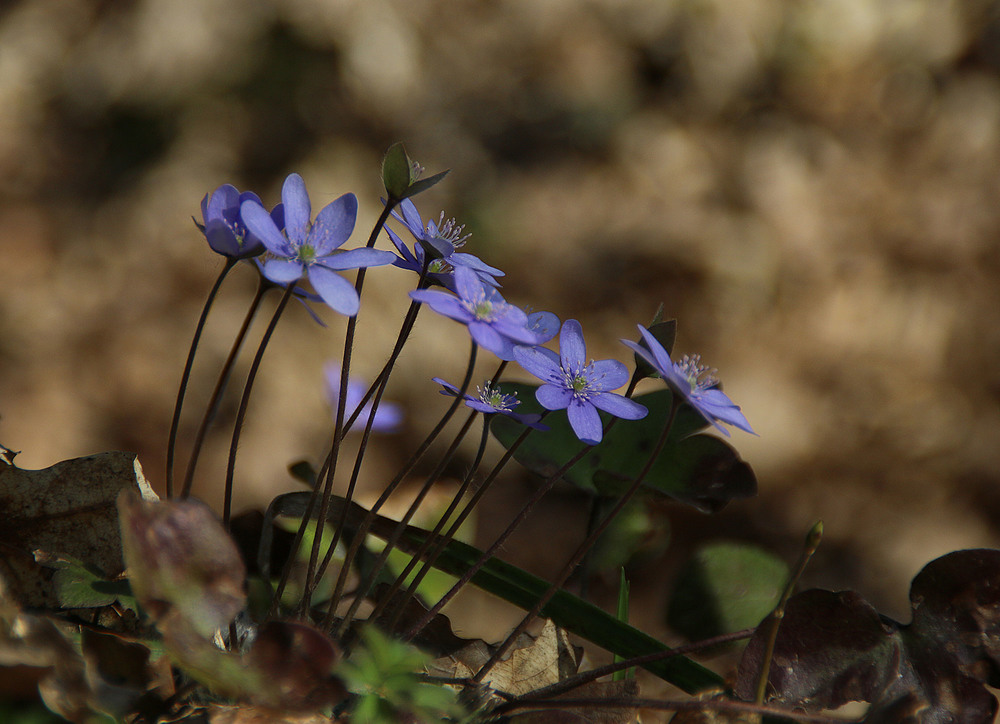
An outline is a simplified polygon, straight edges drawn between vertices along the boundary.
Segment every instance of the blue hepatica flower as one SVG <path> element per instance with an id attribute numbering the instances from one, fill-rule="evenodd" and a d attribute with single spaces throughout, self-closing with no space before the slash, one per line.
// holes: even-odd
<path id="1" fill-rule="evenodd" d="M 718 388 L 719 382 L 701 362 L 700 355 L 683 357 L 679 362 L 673 362 L 664 347 L 643 327 L 638 325 L 645 347 L 629 340 L 621 340 L 653 367 L 673 393 L 680 397 L 698 412 L 711 424 L 726 435 L 730 432 L 718 423 L 722 422 L 734 426 L 752 434 L 756 434 L 738 406 Z"/>
<path id="2" fill-rule="evenodd" d="M 216 252 L 231 259 L 243 259 L 256 256 L 264 252 L 265 248 L 261 240 L 247 229 L 241 214 L 241 204 L 248 201 L 263 206 L 260 198 L 254 193 L 248 191 L 241 193 L 231 184 L 223 184 L 210 195 L 206 195 L 201 202 L 202 215 L 204 223 L 198 225 L 204 234 L 211 248 Z"/>
<path id="3" fill-rule="evenodd" d="M 293 173 L 286 178 L 282 190 L 285 225 L 284 234 L 260 204 L 248 200 L 241 205 L 241 212 L 248 229 L 261 239 L 273 257 L 266 260 L 263 266 L 263 276 L 276 283 L 283 285 L 298 281 L 305 275 L 324 302 L 336 311 L 347 316 L 355 316 L 359 309 L 359 299 L 354 285 L 336 272 L 392 263 L 395 257 L 392 253 L 368 248 L 339 251 L 339 247 L 347 241 L 354 228 L 357 212 L 357 200 L 354 194 L 345 194 L 324 207 L 312 222 L 310 201 L 302 177 Z"/>
<path id="4" fill-rule="evenodd" d="M 536 391 L 536 398 L 543 407 L 550 410 L 566 409 L 571 428 L 581 441 L 593 445 L 601 442 L 603 431 L 598 409 L 623 419 L 636 420 L 645 417 L 648 411 L 644 406 L 611 391 L 624 385 L 629 380 L 629 373 L 624 363 L 611 359 L 586 362 L 586 349 L 581 326 L 577 320 L 570 319 L 563 323 L 560 334 L 560 354 L 541 347 L 516 347 L 513 355 L 522 368 L 545 382 Z"/>
<path id="5" fill-rule="evenodd" d="M 485 415 L 496 414 L 501 414 L 511 418 L 520 423 L 537 430 L 548 430 L 547 426 L 539 423 L 541 415 L 534 413 L 521 414 L 513 411 L 520 403 L 515 394 L 505 394 L 498 388 L 486 382 L 483 387 L 477 387 L 477 396 L 461 393 L 460 389 L 438 377 L 432 379 L 444 388 L 440 394 L 464 398 L 466 406 Z"/>
<path id="6" fill-rule="evenodd" d="M 382 400 L 376 412 L 371 427 L 373 432 L 390 433 L 397 432 L 403 421 L 403 413 L 400 405 Z M 326 396 L 331 407 L 336 410 L 338 405 L 342 371 L 340 365 L 334 362 L 327 365 L 324 371 Z M 345 404 L 345 421 L 351 418 L 367 391 L 367 384 L 356 378 L 349 376 Z M 370 399 L 361 410 L 351 430 L 362 430 L 371 415 L 372 403 Z"/>
<path id="7" fill-rule="evenodd" d="M 471 235 L 463 234 L 464 225 L 457 225 L 454 219 L 445 220 L 442 212 L 438 222 L 429 219 L 425 225 L 412 201 L 405 198 L 399 205 L 400 214 L 393 212 L 393 216 L 404 224 L 416 241 L 412 253 L 392 230 L 386 227 L 391 240 L 401 256 L 393 262 L 395 266 L 421 273 L 429 252 L 433 258 L 428 265 L 429 278 L 455 292 L 455 284 L 449 270 L 459 267 L 466 267 L 472 270 L 482 282 L 493 287 L 499 286 L 495 277 L 504 276 L 504 272 L 487 264 L 474 255 L 457 251 Z"/>
<path id="8" fill-rule="evenodd" d="M 496 289 L 484 284 L 470 268 L 457 266 L 454 271 L 455 295 L 438 290 L 418 290 L 410 292 L 410 297 L 431 307 L 434 311 L 467 325 L 471 336 L 478 345 L 494 353 L 502 360 L 512 360 L 516 345 L 534 345 L 539 343 L 539 334 L 528 328 L 528 315 L 521 309 L 506 302 Z"/>

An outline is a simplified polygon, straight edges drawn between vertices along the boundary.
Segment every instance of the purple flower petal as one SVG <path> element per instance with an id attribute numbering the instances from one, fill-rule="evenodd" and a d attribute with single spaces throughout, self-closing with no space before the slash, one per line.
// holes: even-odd
<path id="1" fill-rule="evenodd" d="M 567 415 L 572 429 L 579 439 L 586 444 L 595 445 L 599 443 L 603 436 L 603 430 L 599 414 L 593 405 L 582 401 L 576 400 L 567 407 Z"/>
<path id="2" fill-rule="evenodd" d="M 548 410 L 557 410 L 566 408 L 573 402 L 574 396 L 572 390 L 552 384 L 545 384 L 536 389 L 535 395 L 539 403 Z"/>
<path id="3" fill-rule="evenodd" d="M 636 420 L 644 418 L 648 413 L 647 407 L 615 393 L 603 392 L 589 396 L 589 400 L 597 409 L 607 412 L 616 417 L 629 420 Z"/>
<path id="4" fill-rule="evenodd" d="M 339 313 L 349 317 L 357 315 L 359 309 L 359 298 L 353 284 L 335 272 L 318 264 L 309 265 L 307 272 L 310 283 L 326 304 Z"/>
<path id="5" fill-rule="evenodd" d="M 321 257 L 328 255 L 347 241 L 354 229 L 357 215 L 358 203 L 356 196 L 352 193 L 347 193 L 336 199 L 321 210 L 318 215 L 308 234 L 308 241 L 316 251 L 316 255 Z"/>
<path id="6" fill-rule="evenodd" d="M 274 256 L 289 258 L 296 255 L 288 241 L 282 234 L 272 217 L 260 204 L 250 201 L 246 201 L 241 204 L 240 214 L 249 231 L 261 241 Z"/>
<path id="7" fill-rule="evenodd" d="M 320 259 L 318 263 L 330 269 L 339 271 L 391 264 L 397 258 L 392 252 L 367 248 L 359 248 L 337 253 Z"/>
<path id="8" fill-rule="evenodd" d="M 438 313 L 464 323 L 471 322 L 474 318 L 455 296 L 444 292 L 432 290 L 416 290 L 409 293 L 410 297 L 416 301 L 426 304 Z"/>
<path id="9" fill-rule="evenodd" d="M 240 252 L 239 246 L 232 228 L 227 225 L 225 221 L 220 218 L 213 218 L 205 224 L 204 233 L 209 246 L 216 252 L 224 256 L 231 257 L 237 257 Z"/>
<path id="10" fill-rule="evenodd" d="M 481 347 L 499 356 L 499 353 L 504 351 L 504 344 L 503 337 L 489 324 L 477 321 L 471 321 L 468 325 L 469 332 L 474 341 Z"/>
<path id="11" fill-rule="evenodd" d="M 546 382 L 562 379 L 563 374 L 558 355 L 550 350 L 540 347 L 528 347 L 522 346 L 514 348 L 514 358 L 524 370 Z"/>
<path id="12" fill-rule="evenodd" d="M 568 371 L 582 368 L 586 363 L 586 348 L 582 333 L 582 328 L 579 322 L 574 319 L 564 321 L 560 334 L 560 355 L 563 369 Z"/>
<path id="13" fill-rule="evenodd" d="M 311 204 L 302 177 L 296 173 L 292 173 L 285 180 L 282 190 L 282 199 L 285 217 L 285 231 L 288 238 L 297 244 L 303 244 L 308 236 L 311 214 Z"/>
<path id="14" fill-rule="evenodd" d="M 299 262 L 291 260 L 281 259 L 269 259 L 264 263 L 263 272 L 264 276 L 271 281 L 282 285 L 297 281 L 302 277 L 304 269 L 303 265 Z"/>
<path id="15" fill-rule="evenodd" d="M 618 360 L 609 359 L 595 361 L 587 367 L 588 377 L 591 383 L 591 388 L 598 391 L 607 391 L 621 388 L 629 379 L 628 368 Z"/>

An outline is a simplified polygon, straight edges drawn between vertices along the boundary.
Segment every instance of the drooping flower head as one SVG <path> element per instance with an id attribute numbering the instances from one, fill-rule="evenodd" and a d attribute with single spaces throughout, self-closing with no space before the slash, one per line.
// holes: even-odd
<path id="1" fill-rule="evenodd" d="M 593 445 L 601 441 L 603 434 L 602 425 L 598 409 L 616 417 L 631 420 L 641 419 L 647 415 L 647 408 L 611 391 L 623 386 L 630 377 L 624 363 L 611 359 L 587 362 L 581 324 L 572 318 L 563 323 L 560 333 L 560 354 L 541 347 L 518 347 L 514 349 L 514 357 L 523 368 L 545 382 L 536 391 L 536 398 L 543 407 L 550 410 L 566 409 L 569 422 L 574 432 L 581 441 Z"/>
<path id="2" fill-rule="evenodd" d="M 520 414 L 514 411 L 519 404 L 516 393 L 508 394 L 504 393 L 497 387 L 487 382 L 481 387 L 477 387 L 477 396 L 461 393 L 460 389 L 440 378 L 434 377 L 433 381 L 441 385 L 444 389 L 439 392 L 443 394 L 464 399 L 466 406 L 485 415 L 500 414 L 511 418 L 520 423 L 537 430 L 548 430 L 547 426 L 539 423 L 541 415 L 533 413 Z"/>
<path id="3" fill-rule="evenodd" d="M 709 423 L 729 437 L 729 432 L 720 422 L 731 425 L 752 434 L 756 434 L 738 406 L 718 388 L 719 382 L 710 369 L 701 364 L 700 355 L 683 357 L 679 362 L 672 361 L 669 354 L 648 330 L 639 324 L 638 328 L 646 347 L 626 339 L 622 341 L 653 367 L 672 392 L 680 397 L 704 417 Z"/>
<path id="4" fill-rule="evenodd" d="M 431 307 L 436 312 L 467 325 L 471 336 L 476 343 L 504 360 L 512 360 L 516 345 L 534 345 L 539 343 L 540 335 L 528 328 L 529 318 L 523 310 L 506 302 L 496 289 L 484 284 L 470 268 L 457 266 L 454 271 L 455 294 L 434 290 L 417 290 L 410 292 L 410 297 Z"/>
<path id="5" fill-rule="evenodd" d="M 393 263 L 398 267 L 418 272 L 423 270 L 428 254 L 433 257 L 428 264 L 428 277 L 455 292 L 455 284 L 450 270 L 462 266 L 471 269 L 483 283 L 495 287 L 499 286 L 495 277 L 504 276 L 504 272 L 487 264 L 473 254 L 457 251 L 471 234 L 464 234 L 464 225 L 458 225 L 454 218 L 445 220 L 443 211 L 437 223 L 429 219 L 425 225 L 411 199 L 404 199 L 398 206 L 400 213 L 393 212 L 393 216 L 404 224 L 416 241 L 412 252 L 392 230 L 385 228 L 400 255 Z"/>
<path id="6" fill-rule="evenodd" d="M 249 231 L 241 216 L 241 204 L 246 201 L 254 202 L 262 206 L 260 199 L 255 193 L 247 191 L 241 193 L 231 184 L 223 184 L 211 194 L 204 197 L 201 203 L 203 223 L 198 225 L 204 234 L 211 248 L 216 252 L 231 259 L 243 259 L 256 256 L 264 252 L 265 248 L 261 240 L 254 234 Z"/>
<path id="7" fill-rule="evenodd" d="M 403 420 L 403 411 L 399 405 L 382 400 L 376 412 L 370 429 L 375 432 L 392 433 L 399 429 Z M 334 361 L 325 366 L 324 375 L 326 397 L 331 407 L 336 410 L 338 405 L 342 371 L 340 365 Z M 354 413 L 365 394 L 367 387 L 363 381 L 349 376 L 345 401 L 345 420 L 349 419 Z M 370 417 L 373 405 L 370 399 L 362 408 L 351 430 L 362 430 Z"/>
<path id="8" fill-rule="evenodd" d="M 367 248 L 339 251 L 353 231 L 357 213 L 357 198 L 349 192 L 321 209 L 315 220 L 311 221 L 311 205 L 302 177 L 293 173 L 286 178 L 282 191 L 285 226 L 283 233 L 259 203 L 247 201 L 241 205 L 241 212 L 248 229 L 260 238 L 272 256 L 264 262 L 263 273 L 269 280 L 282 285 L 298 281 L 305 275 L 313 287 L 327 305 L 346 316 L 355 316 L 359 308 L 359 300 L 354 285 L 336 272 L 393 263 L 395 256 L 389 252 Z"/>

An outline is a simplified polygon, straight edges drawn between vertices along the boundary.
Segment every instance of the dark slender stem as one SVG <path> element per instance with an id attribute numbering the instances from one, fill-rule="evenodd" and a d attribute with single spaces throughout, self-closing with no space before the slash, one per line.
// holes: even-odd
<path id="1" fill-rule="evenodd" d="M 385 489 L 361 522 L 348 550 L 335 587 L 332 605 L 335 610 L 343 593 L 348 571 L 378 511 L 395 490 L 400 483 L 422 457 L 447 424 L 462 401 L 461 395 L 465 393 L 470 383 L 476 359 L 477 345 L 472 341 L 468 367 L 462 384 L 460 396 L 456 397 L 441 419 Z"/>
<path id="2" fill-rule="evenodd" d="M 236 260 L 227 258 L 223 268 L 210 291 L 205 303 L 194 333 L 179 387 L 169 434 L 166 455 L 166 495 L 168 499 L 173 497 L 173 465 L 181 412 L 196 352 L 207 317 L 216 296 L 225 278 L 236 263 Z"/>
<path id="3" fill-rule="evenodd" d="M 633 497 L 648 474 L 666 442 L 679 405 L 679 397 L 674 394 L 668 419 L 653 451 L 643 468 L 630 487 L 611 510 L 576 550 L 559 575 L 555 577 L 546 593 L 539 599 L 517 627 L 505 639 L 472 679 L 477 682 L 481 682 L 485 676 L 506 653 L 517 638 L 539 614 L 544 607 L 566 581 L 578 564 L 612 522 Z"/>
<path id="4" fill-rule="evenodd" d="M 335 425 L 331 446 L 330 461 L 322 488 L 322 494 L 317 523 L 317 530 L 313 541 L 306 573 L 303 597 L 300 606 L 300 611 L 303 615 L 309 608 L 322 539 L 321 531 L 327 516 L 332 495 L 333 484 L 339 456 L 339 450 L 344 432 L 344 418 L 351 359 L 357 323 L 357 315 L 348 318 L 341 370 L 341 377 Z M 373 247 L 395 204 L 391 199 L 383 209 L 370 234 L 366 248 Z M 362 268 L 358 270 L 355 286 L 355 290 L 360 298 L 366 275 L 366 269 Z M 308 519 L 303 519 L 301 526 L 308 526 Z M 320 490 L 318 485 L 313 495 Z"/>
<path id="5" fill-rule="evenodd" d="M 460 487 L 426 539 L 412 555 L 406 565 L 374 608 L 369 617 L 374 620 L 384 611 L 412 571 L 420 561 L 458 506 L 474 479 L 484 455 L 489 435 L 489 416 L 483 416 L 483 430 L 475 459 Z M 415 578 L 402 597 L 395 605 L 395 614 L 387 628 L 391 630 L 399 616 L 403 611 L 409 598 L 419 585 L 419 581 Z M 470 414 L 466 424 L 471 424 L 476 414 L 473 410 Z"/>
<path id="6" fill-rule="evenodd" d="M 815 553 L 822 539 L 823 527 L 822 521 L 818 521 L 812 528 L 807 536 L 803 550 L 768 624 L 767 637 L 756 694 L 756 700 L 758 704 L 762 704 L 764 700 L 779 628 L 783 619 L 787 603 L 812 557 Z"/>
<path id="7" fill-rule="evenodd" d="M 386 541 L 383 548 L 364 581 L 358 588 L 354 598 L 339 627 L 338 635 L 347 629 L 361 603 L 371 590 L 377 576 L 384 566 L 388 557 L 431 488 L 439 479 L 465 437 L 477 413 L 473 412 L 466 419 L 452 443 L 430 475 L 428 476 L 402 518 Z M 323 624 L 323 628 L 330 626 L 335 612 L 331 605 Z"/>
<path id="8" fill-rule="evenodd" d="M 847 724 L 863 721 L 859 719 L 845 719 L 827 715 L 808 713 L 796 710 L 773 707 L 752 703 L 721 699 L 693 699 L 674 701 L 622 696 L 624 697 L 586 698 L 563 698 L 543 701 L 523 700 L 502 705 L 496 709 L 506 712 L 518 709 L 578 709 L 582 708 L 603 709 L 617 709 L 628 708 L 667 711 L 711 711 L 750 714 L 778 717 L 795 721 L 819 724 Z"/>
<path id="9" fill-rule="evenodd" d="M 405 317 L 391 355 L 374 383 L 369 389 L 369 395 L 374 391 L 375 395 L 355 461 L 345 498 L 348 503 L 352 501 L 368 441 L 370 436 L 376 413 L 386 387 L 392 369 L 412 329 L 421 305 L 416 302 L 412 302 Z M 349 506 L 345 506 L 334 532 L 334 536 L 321 563 L 318 568 L 315 576 L 310 584 L 313 591 L 319 583 L 334 555 L 343 533 Z M 368 394 L 359 403 L 354 412 L 344 425 L 344 435 L 352 425 L 367 401 Z"/>
<path id="10" fill-rule="evenodd" d="M 528 500 L 514 519 L 494 542 L 439 601 L 404 635 L 404 640 L 410 640 L 431 621 L 436 614 L 451 600 L 494 555 L 527 517 L 535 505 L 551 488 L 559 479 L 592 450 L 591 446 L 585 445 L 579 452 L 539 486 L 532 497 Z M 612 418 L 605 427 L 603 434 L 607 434 L 618 418 Z M 509 460 L 514 446 L 501 460 L 498 466 Z M 517 440 L 522 441 L 527 436 L 527 431 Z M 490 482 L 495 475 L 491 475 L 486 482 Z"/>
<path id="11" fill-rule="evenodd" d="M 296 284 L 290 283 L 285 290 L 264 333 L 248 373 L 236 419 L 229 454 L 225 484 L 223 512 L 223 523 L 228 531 L 231 512 L 234 473 L 237 451 L 251 393 L 257 372 L 270 339 L 284 310 L 294 291 Z"/>
<path id="12" fill-rule="evenodd" d="M 207 432 L 217 412 L 222 394 L 226 387 L 234 364 L 253 319 L 267 290 L 274 287 L 264 279 L 261 275 L 258 280 L 258 288 L 235 339 L 230 352 L 219 375 L 218 379 L 207 406 L 195 438 L 182 486 L 180 496 L 181 500 L 187 498 L 190 494 L 196 467 Z"/>

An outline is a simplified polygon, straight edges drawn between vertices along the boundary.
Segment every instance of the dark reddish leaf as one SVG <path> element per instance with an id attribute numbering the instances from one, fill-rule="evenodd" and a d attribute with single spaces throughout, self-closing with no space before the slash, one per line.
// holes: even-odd
<path id="1" fill-rule="evenodd" d="M 201 636 L 208 637 L 231 621 L 245 605 L 245 566 L 233 541 L 207 506 L 195 500 L 146 502 L 133 495 L 124 494 L 119 498 L 124 554 L 133 591 L 142 606 L 161 624 L 168 616 L 180 616 Z"/>
<path id="2" fill-rule="evenodd" d="M 262 626 L 250 650 L 244 658 L 245 664 L 259 673 L 265 685 L 263 690 L 252 694 L 251 699 L 256 704 L 282 710 L 295 711 L 315 710 L 337 702 L 346 697 L 347 692 L 340 678 L 332 673 L 333 668 L 340 659 L 340 651 L 333 641 L 318 630 L 304 623 L 272 621 Z"/>

